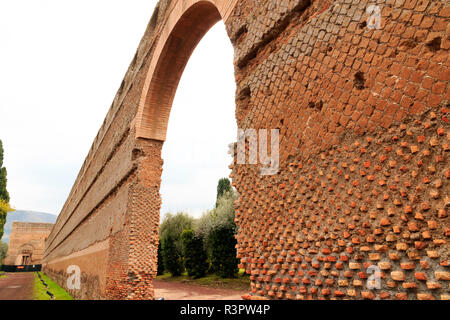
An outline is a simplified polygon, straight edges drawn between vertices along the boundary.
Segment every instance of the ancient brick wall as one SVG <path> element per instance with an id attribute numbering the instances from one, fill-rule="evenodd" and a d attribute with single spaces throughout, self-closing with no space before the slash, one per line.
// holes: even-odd
<path id="1" fill-rule="evenodd" d="M 241 99 L 237 100 L 237 120 L 240 128 L 280 128 L 280 173 L 270 177 L 261 177 L 256 167 L 235 164 L 233 168 L 233 183 L 240 195 L 236 220 L 239 226 L 238 253 L 241 263 L 251 275 L 251 295 L 280 299 L 327 299 L 331 298 L 370 299 L 448 299 L 450 274 L 448 261 L 450 228 L 448 214 L 450 168 L 448 162 L 450 135 L 448 120 L 450 27 L 449 23 L 450 7 L 443 1 L 377 1 L 381 11 L 381 29 L 367 29 L 369 15 L 364 13 L 371 1 L 246 1 L 236 7 L 227 26 L 236 48 L 237 82 Z M 381 269 L 381 289 L 369 290 L 366 282 L 371 264 Z"/>
<path id="2" fill-rule="evenodd" d="M 12 225 L 7 255 L 3 262 L 6 265 L 20 265 L 24 264 L 28 265 L 41 264 L 45 247 L 45 242 L 51 231 L 54 225 L 55 224 L 43 223 L 37 223 L 19 222 L 15 221 Z M 25 260 L 24 257 L 28 257 Z"/>
<path id="3" fill-rule="evenodd" d="M 450 134 L 448 124 L 450 6 L 443 1 L 415 0 L 362 1 L 358 0 L 250 0 L 218 1 L 174 0 L 159 3 L 135 56 L 46 245 L 44 270 L 64 286 L 68 265 L 78 265 L 82 273 L 82 290 L 70 290 L 76 298 L 140 299 L 153 297 L 152 280 L 156 274 L 156 257 L 160 202 L 159 190 L 162 168 L 161 153 L 174 94 L 185 64 L 199 40 L 216 21 L 223 19 L 235 50 L 236 98 L 236 119 L 240 129 L 280 129 L 280 169 L 277 175 L 260 176 L 260 165 L 233 163 L 232 181 L 240 195 L 236 205 L 236 221 L 239 226 L 237 254 L 252 280 L 249 298 L 308 299 L 337 298 L 448 299 L 450 274 L 448 269 L 449 203 L 448 197 L 450 172 L 448 157 Z M 373 264 L 381 270 L 381 289 L 367 289 L 368 267 Z M 373 21 L 366 10 L 373 3 L 380 11 L 380 28 L 370 29 Z"/>

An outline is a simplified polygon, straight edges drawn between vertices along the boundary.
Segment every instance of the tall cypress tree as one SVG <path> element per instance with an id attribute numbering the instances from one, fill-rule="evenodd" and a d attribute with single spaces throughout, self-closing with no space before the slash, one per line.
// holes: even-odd
<path id="1" fill-rule="evenodd" d="M 10 199 L 9 194 L 6 188 L 7 180 L 7 171 L 5 167 L 3 167 L 3 154 L 4 154 L 2 141 L 0 139 L 0 199 L 8 203 Z"/>
<path id="2" fill-rule="evenodd" d="M 7 212 L 12 211 L 9 205 L 9 194 L 6 188 L 7 180 L 7 173 L 6 168 L 3 167 L 3 154 L 4 154 L 2 141 L 0 139 L 0 240 L 3 235 L 4 229 L 4 225 L 6 221 Z"/>
<path id="3" fill-rule="evenodd" d="M 217 189 L 216 206 L 217 208 L 219 198 L 229 191 L 232 191 L 232 187 L 229 179 L 227 178 L 221 178 L 218 182 Z"/>

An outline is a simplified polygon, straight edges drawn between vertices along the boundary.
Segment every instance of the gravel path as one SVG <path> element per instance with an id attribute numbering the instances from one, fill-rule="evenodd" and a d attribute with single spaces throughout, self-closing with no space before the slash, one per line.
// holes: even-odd
<path id="1" fill-rule="evenodd" d="M 34 279 L 34 276 L 32 272 L 20 272 L 18 273 L 5 273 L 6 277 L 0 278 L 0 300 L 32 300 Z"/>

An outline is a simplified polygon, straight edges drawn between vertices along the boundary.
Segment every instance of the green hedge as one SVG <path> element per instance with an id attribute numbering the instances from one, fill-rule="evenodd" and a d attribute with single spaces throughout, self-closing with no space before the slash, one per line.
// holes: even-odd
<path id="1" fill-rule="evenodd" d="M 238 271 L 238 260 L 236 257 L 236 247 L 237 242 L 235 238 L 235 230 L 233 226 L 225 225 L 227 226 L 220 226 L 212 230 L 209 235 L 211 247 L 211 261 L 213 269 L 217 275 L 223 278 L 232 278 L 237 276 Z"/>
<path id="2" fill-rule="evenodd" d="M 162 242 L 162 256 L 164 265 L 164 269 L 171 273 L 173 277 L 174 276 L 180 276 L 183 271 L 183 266 L 181 254 L 178 249 L 176 245 L 175 240 L 169 235 L 164 238 Z"/>
<path id="3" fill-rule="evenodd" d="M 196 278 L 199 278 L 205 276 L 209 266 L 207 262 L 207 256 L 203 244 L 203 239 L 195 235 L 194 230 L 190 229 L 188 230 L 184 230 L 181 235 L 183 252 L 184 265 L 189 276 Z"/>
<path id="4" fill-rule="evenodd" d="M 158 245 L 157 260 L 157 275 L 163 275 L 164 273 L 164 264 L 162 252 L 162 247 L 161 242 L 160 240 Z"/>

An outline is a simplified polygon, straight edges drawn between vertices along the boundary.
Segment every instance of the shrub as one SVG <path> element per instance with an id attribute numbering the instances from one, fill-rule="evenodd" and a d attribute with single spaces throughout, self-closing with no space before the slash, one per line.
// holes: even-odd
<path id="1" fill-rule="evenodd" d="M 170 272 L 174 276 L 178 276 L 182 274 L 183 268 L 182 261 L 180 253 L 176 247 L 174 239 L 169 235 L 163 239 L 162 248 L 162 252 L 164 265 L 164 269 Z"/>
<path id="2" fill-rule="evenodd" d="M 235 231 L 233 232 L 237 232 L 237 227 L 234 221 L 235 217 L 234 206 L 234 202 L 237 198 L 237 196 L 233 191 L 227 192 L 218 199 L 218 207 L 205 213 L 198 219 L 195 222 L 195 229 L 196 233 L 202 237 L 204 241 L 204 246 L 207 253 L 208 257 L 211 257 L 212 246 L 210 242 L 210 233 L 215 229 L 221 227 L 229 227 Z M 212 268 L 211 272 L 214 272 L 214 268 Z"/>
<path id="3" fill-rule="evenodd" d="M 8 212 L 14 211 L 7 202 L 1 199 L 0 200 L 0 240 L 3 235 L 4 231 L 4 225 L 5 225 Z"/>
<path id="4" fill-rule="evenodd" d="M 174 276 L 181 274 L 185 267 L 189 275 L 193 277 L 202 277 L 210 266 L 209 272 L 213 272 L 222 277 L 235 277 L 238 271 L 235 245 L 237 243 L 235 237 L 237 227 L 234 221 L 235 217 L 234 202 L 237 198 L 237 194 L 232 187 L 228 179 L 220 179 L 217 189 L 218 196 L 215 208 L 207 212 L 200 218 L 196 220 L 184 213 L 178 213 L 174 215 L 168 213 L 161 224 L 160 229 L 160 239 L 162 239 L 162 256 L 165 271 L 169 271 Z"/>
<path id="5" fill-rule="evenodd" d="M 5 257 L 6 259 L 8 248 L 8 244 L 2 241 L 0 241 L 0 267 L 2 264 L 2 262 Z"/>
<path id="6" fill-rule="evenodd" d="M 199 236 L 195 235 L 194 231 L 191 229 L 187 230 L 184 230 L 181 236 L 182 241 L 183 257 L 184 265 L 189 276 L 191 276 L 195 278 L 199 278 L 205 276 L 209 266 L 207 262 L 207 256 L 203 246 L 203 239 Z"/>
<path id="7" fill-rule="evenodd" d="M 223 278 L 231 278 L 236 276 L 238 272 L 238 260 L 236 257 L 236 251 L 235 247 L 237 242 L 235 238 L 235 229 L 231 226 L 220 226 L 212 230 L 209 236 L 211 248 L 211 260 L 212 266 L 217 275 Z"/>
<path id="8" fill-rule="evenodd" d="M 162 252 L 162 249 L 161 240 L 158 245 L 157 258 L 157 275 L 161 275 L 164 274 L 164 264 Z"/>
<path id="9" fill-rule="evenodd" d="M 186 229 L 191 229 L 193 224 L 194 219 L 187 214 L 179 211 L 176 215 L 169 213 L 166 214 L 161 224 L 159 229 L 160 239 L 164 239 L 169 236 L 172 238 L 177 249 L 180 256 L 182 251 L 181 238 L 181 233 Z"/>

